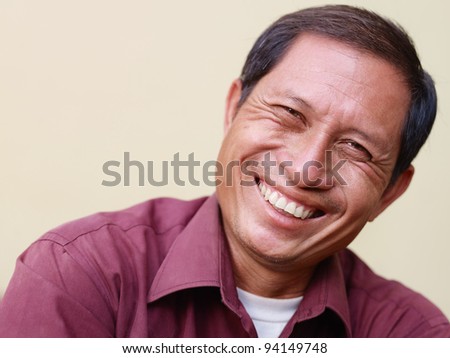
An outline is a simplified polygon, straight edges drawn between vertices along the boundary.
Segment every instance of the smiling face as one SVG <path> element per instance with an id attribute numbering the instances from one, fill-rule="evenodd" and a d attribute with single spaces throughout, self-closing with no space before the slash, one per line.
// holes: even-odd
<path id="1" fill-rule="evenodd" d="M 303 34 L 294 43 L 279 63 L 259 81 L 243 104 L 238 106 L 241 90 L 240 81 L 234 81 L 228 96 L 225 125 L 226 133 L 218 158 L 224 167 L 231 161 L 260 163 L 245 171 L 233 169 L 233 186 L 221 185 L 217 186 L 217 195 L 222 213 L 225 232 L 234 256 L 250 258 L 268 266 L 291 268 L 312 267 L 325 258 L 348 245 L 356 236 L 368 220 L 372 220 L 406 189 L 412 176 L 412 167 L 402 174 L 394 185 L 388 186 L 398 153 L 402 126 L 409 106 L 409 90 L 396 68 L 383 60 L 334 40 L 311 34 Z M 267 158 L 268 152 L 273 163 L 269 169 L 260 164 Z M 255 185 L 240 185 L 242 180 Z M 331 181 L 333 170 L 338 172 Z"/>

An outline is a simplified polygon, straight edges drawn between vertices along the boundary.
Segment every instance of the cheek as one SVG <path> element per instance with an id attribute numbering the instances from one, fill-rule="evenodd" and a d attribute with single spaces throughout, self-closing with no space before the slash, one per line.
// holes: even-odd
<path id="1" fill-rule="evenodd" d="M 365 175 L 355 175 L 353 172 L 353 175 L 346 175 L 347 185 L 342 186 L 342 190 L 346 201 L 347 214 L 351 216 L 355 216 L 355 220 L 368 220 L 372 212 L 377 206 L 382 195 L 382 190 L 380 189 L 380 185 L 377 185 Z"/>
<path id="2" fill-rule="evenodd" d="M 219 160 L 223 165 L 232 160 L 236 160 L 243 161 L 256 156 L 260 157 L 260 153 L 265 153 L 275 149 L 278 145 L 277 142 L 277 138 L 270 126 L 264 125 L 265 120 L 255 121 L 248 121 L 241 119 L 235 119 L 235 121 L 230 128 L 225 137 L 219 154 Z"/>
<path id="3" fill-rule="evenodd" d="M 339 173 L 340 182 L 343 182 L 345 187 L 349 187 L 355 190 L 365 190 L 367 196 L 373 196 L 379 198 L 384 191 L 389 181 L 390 175 L 390 171 L 376 166 L 372 163 L 354 162 L 347 159 L 339 169 L 338 175 Z"/>
<path id="4" fill-rule="evenodd" d="M 365 163 L 358 163 L 346 162 L 339 171 L 338 174 L 343 185 L 335 184 L 341 190 L 346 202 L 347 211 L 352 215 L 359 210 L 362 216 L 369 216 L 372 211 L 378 204 L 383 194 L 386 184 L 386 179 L 384 175 L 380 176 Z"/>

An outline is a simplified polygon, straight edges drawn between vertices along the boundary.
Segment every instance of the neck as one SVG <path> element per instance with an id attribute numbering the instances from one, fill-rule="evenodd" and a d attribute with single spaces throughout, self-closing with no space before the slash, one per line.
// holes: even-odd
<path id="1" fill-rule="evenodd" d="M 229 242 L 235 281 L 238 287 L 246 291 L 260 296 L 274 298 L 289 298 L 302 296 L 314 272 L 315 267 L 300 267 L 297 265 L 289 263 L 275 262 L 268 259 L 258 257 L 256 254 L 252 254 L 235 243 Z"/>

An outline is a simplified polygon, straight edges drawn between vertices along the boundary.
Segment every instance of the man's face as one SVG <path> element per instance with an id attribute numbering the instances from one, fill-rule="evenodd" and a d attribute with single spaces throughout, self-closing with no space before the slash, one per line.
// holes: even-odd
<path id="1" fill-rule="evenodd" d="M 259 81 L 241 107 L 237 106 L 241 90 L 239 81 L 235 81 L 228 96 L 225 126 L 226 133 L 218 159 L 224 167 L 231 161 L 259 163 L 244 170 L 233 168 L 233 186 L 222 184 L 217 187 L 217 195 L 222 212 L 225 231 L 233 252 L 245 252 L 261 262 L 278 267 L 312 267 L 326 257 L 348 245 L 359 232 L 368 220 L 372 220 L 406 189 L 413 171 L 411 166 L 394 185 L 388 186 L 399 150 L 400 136 L 410 97 L 408 89 L 397 69 L 383 60 L 357 50 L 337 41 L 311 34 L 301 35 L 279 63 Z M 273 163 L 268 167 L 268 154 Z M 261 164 L 266 158 L 266 166 Z"/>

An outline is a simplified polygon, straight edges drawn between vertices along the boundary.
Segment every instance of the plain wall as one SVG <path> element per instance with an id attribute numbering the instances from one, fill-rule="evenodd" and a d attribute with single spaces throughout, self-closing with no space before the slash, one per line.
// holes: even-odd
<path id="1" fill-rule="evenodd" d="M 94 212 L 119 209 L 154 197 L 169 196 L 189 199 L 211 193 L 214 189 L 208 186 L 177 186 L 170 179 L 170 185 L 162 187 L 139 186 L 136 179 L 128 186 L 105 187 L 101 180 L 111 180 L 102 171 L 103 163 L 110 160 L 123 161 L 124 152 L 130 152 L 131 159 L 154 162 L 161 175 L 161 161 L 170 161 L 177 152 L 184 161 L 192 151 L 201 163 L 216 159 L 222 136 L 224 99 L 230 82 L 238 76 L 246 55 L 258 35 L 282 14 L 308 6 L 325 4 L 319 1 L 199 1 L 128 1 L 94 0 L 62 1 L 54 0 L 26 1 L 0 0 L 0 149 L 1 161 L 0 192 L 0 297 L 13 271 L 16 257 L 44 232 L 62 223 Z M 440 101 L 437 121 L 430 139 L 415 162 L 416 175 L 407 193 L 372 224 L 366 227 L 352 247 L 377 273 L 402 282 L 427 296 L 450 317 L 449 260 L 450 246 L 449 211 L 450 191 L 448 183 L 449 167 L 450 62 L 449 21 L 450 3 L 446 1 L 373 1 L 343 1 L 369 8 L 396 20 L 404 26 L 415 41 L 424 66 L 435 78 Z"/>

